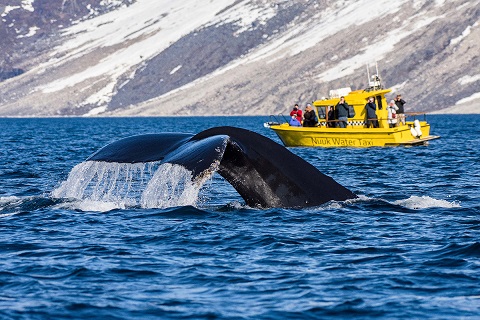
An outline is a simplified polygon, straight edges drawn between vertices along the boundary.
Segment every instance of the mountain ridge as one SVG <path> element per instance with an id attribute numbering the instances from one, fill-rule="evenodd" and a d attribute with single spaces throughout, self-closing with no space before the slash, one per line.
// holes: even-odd
<path id="1" fill-rule="evenodd" d="M 53 47 L 44 46 L 29 62 L 24 62 L 25 72 L 0 83 L 0 116 L 62 116 L 66 115 L 113 116 L 212 115 L 250 115 L 285 113 L 294 103 L 304 104 L 327 95 L 330 89 L 349 86 L 357 90 L 367 86 L 366 65 L 373 71 L 376 62 L 385 84 L 393 89 L 391 96 L 400 91 L 407 101 L 407 111 L 449 112 L 450 111 L 476 113 L 480 104 L 480 57 L 480 30 L 478 1 L 389 1 L 383 0 L 327 1 L 240 1 L 218 0 L 203 3 L 187 0 L 178 1 L 173 4 L 168 1 L 139 0 L 134 2 L 110 4 L 110 8 L 60 29 L 52 41 Z"/>

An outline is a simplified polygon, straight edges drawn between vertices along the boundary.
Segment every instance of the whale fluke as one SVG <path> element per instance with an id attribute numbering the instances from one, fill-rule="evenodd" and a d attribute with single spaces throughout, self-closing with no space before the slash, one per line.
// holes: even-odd
<path id="1" fill-rule="evenodd" d="M 249 206 L 266 208 L 271 207 L 304 207 L 317 206 L 332 200 L 341 201 L 358 197 L 353 193 L 328 176 L 322 173 L 312 165 L 279 144 L 257 133 L 244 129 L 232 127 L 216 127 L 201 132 L 195 135 L 180 133 L 149 134 L 130 137 L 114 142 L 102 148 L 86 160 L 126 163 L 150 162 L 157 161 L 181 165 L 191 171 L 194 179 L 208 170 L 214 169 L 235 188 Z"/>
<path id="2" fill-rule="evenodd" d="M 187 141 L 194 135 L 182 133 L 162 133 L 160 134 L 147 134 L 128 137 L 111 143 L 103 147 L 93 154 L 87 160 L 108 162 L 131 163 L 148 162 L 157 161 L 163 159 L 167 154 L 176 149 Z"/>

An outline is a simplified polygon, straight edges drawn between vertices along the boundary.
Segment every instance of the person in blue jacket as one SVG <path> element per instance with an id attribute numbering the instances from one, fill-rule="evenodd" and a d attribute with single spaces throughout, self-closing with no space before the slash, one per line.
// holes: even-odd
<path id="1" fill-rule="evenodd" d="M 295 126 L 300 127 L 302 126 L 302 123 L 297 119 L 296 115 L 293 115 L 289 121 L 289 125 L 291 126 Z"/>

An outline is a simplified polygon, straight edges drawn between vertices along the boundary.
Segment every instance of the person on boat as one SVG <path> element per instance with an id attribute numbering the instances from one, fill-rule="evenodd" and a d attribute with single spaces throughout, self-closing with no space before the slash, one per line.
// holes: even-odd
<path id="1" fill-rule="evenodd" d="M 335 127 L 335 121 L 334 123 L 335 117 L 335 113 L 333 107 L 334 106 L 328 106 L 327 117 L 327 127 Z"/>
<path id="2" fill-rule="evenodd" d="M 368 100 L 367 104 L 365 105 L 367 116 L 367 118 L 366 122 L 367 128 L 370 128 L 371 124 L 375 129 L 379 127 L 378 119 L 376 113 L 376 106 L 374 97 L 369 97 Z"/>
<path id="3" fill-rule="evenodd" d="M 348 119 L 348 113 L 349 107 L 348 109 L 348 104 L 343 96 L 341 96 L 339 101 L 335 107 L 336 112 L 337 126 L 337 127 L 342 128 L 346 128 Z"/>
<path id="4" fill-rule="evenodd" d="M 289 125 L 292 126 L 301 127 L 302 125 L 302 123 L 297 119 L 296 115 L 292 115 L 289 121 Z"/>
<path id="5" fill-rule="evenodd" d="M 397 94 L 395 100 L 394 100 L 397 107 L 398 107 L 397 116 L 398 120 L 402 123 L 405 124 L 405 121 L 404 106 L 406 103 L 406 101 L 402 99 L 402 95 L 401 94 Z"/>
<path id="6" fill-rule="evenodd" d="M 295 116 L 300 123 L 302 123 L 301 122 L 303 118 L 302 110 L 299 108 L 298 104 L 295 104 L 292 111 L 290 112 L 290 116 Z"/>
<path id="7" fill-rule="evenodd" d="M 305 109 L 305 111 L 303 117 L 304 117 L 303 124 L 304 127 L 315 127 L 318 123 L 318 119 L 315 112 L 312 107 L 310 103 L 308 103 Z"/>
<path id="8" fill-rule="evenodd" d="M 388 114 L 387 121 L 389 123 L 389 127 L 392 128 L 396 126 L 397 122 L 397 110 L 399 109 L 394 100 L 389 101 L 389 105 L 387 107 Z"/>

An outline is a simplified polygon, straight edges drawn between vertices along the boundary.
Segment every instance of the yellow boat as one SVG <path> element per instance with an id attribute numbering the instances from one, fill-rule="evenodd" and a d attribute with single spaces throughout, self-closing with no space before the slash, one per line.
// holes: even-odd
<path id="1" fill-rule="evenodd" d="M 403 122 L 400 117 L 395 127 L 389 128 L 386 95 L 391 89 L 383 89 L 379 77 L 375 75 L 370 87 L 364 90 L 350 91 L 346 88 L 330 91 L 330 98 L 325 98 L 313 102 L 313 107 L 319 121 L 318 125 L 314 127 L 297 127 L 289 125 L 284 116 L 280 116 L 285 122 L 278 121 L 278 116 L 271 116 L 272 121 L 265 123 L 265 127 L 272 129 L 287 147 L 362 147 L 409 146 L 428 144 L 429 141 L 440 137 L 430 134 L 430 126 L 427 122 L 425 113 L 405 113 Z M 340 95 L 344 96 L 348 105 L 354 108 L 354 116 L 348 119 L 346 128 L 334 127 L 338 120 L 328 119 L 328 108 L 334 108 L 339 101 Z M 376 112 L 379 128 L 367 128 L 366 123 L 366 111 L 365 106 L 369 97 L 374 97 L 377 108 Z"/>

